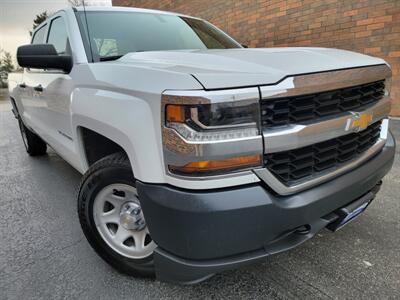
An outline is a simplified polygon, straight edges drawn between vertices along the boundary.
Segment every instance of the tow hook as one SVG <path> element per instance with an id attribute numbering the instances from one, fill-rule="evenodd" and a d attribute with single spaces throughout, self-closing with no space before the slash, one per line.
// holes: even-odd
<path id="1" fill-rule="evenodd" d="M 302 226 L 301 226 L 297 228 L 296 228 L 294 232 L 298 234 L 305 235 L 309 234 L 311 230 L 311 226 L 309 225 L 304 225 Z"/>

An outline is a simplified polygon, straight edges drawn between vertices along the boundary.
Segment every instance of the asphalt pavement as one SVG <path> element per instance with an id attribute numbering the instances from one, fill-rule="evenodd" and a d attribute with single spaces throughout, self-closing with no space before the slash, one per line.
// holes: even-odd
<path id="1" fill-rule="evenodd" d="M 394 169 L 385 179 L 382 189 L 377 198 L 362 216 L 335 234 L 323 231 L 310 241 L 291 251 L 270 257 L 260 264 L 220 274 L 201 284 L 193 286 L 179 286 L 146 279 L 139 279 L 123 275 L 111 268 L 96 255 L 83 236 L 76 212 L 76 189 L 81 176 L 52 150 L 45 157 L 31 158 L 25 152 L 16 122 L 6 102 L 0 102 L 0 299 L 181 299 L 214 298 L 327 299 L 400 299 L 400 158 L 398 149 Z M 399 143 L 400 133 L 400 121 L 391 120 L 391 127 Z"/>

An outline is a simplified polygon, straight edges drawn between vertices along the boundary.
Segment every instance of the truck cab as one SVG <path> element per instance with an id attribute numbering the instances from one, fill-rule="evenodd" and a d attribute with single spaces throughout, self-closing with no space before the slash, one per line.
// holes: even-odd
<path id="1" fill-rule="evenodd" d="M 83 175 L 78 194 L 78 214 L 84 233 L 92 247 L 105 261 L 124 273 L 141 276 L 157 276 L 160 280 L 183 283 L 196 283 L 222 271 L 259 261 L 270 255 L 291 249 L 307 241 L 325 227 L 334 232 L 360 215 L 369 205 L 379 190 L 383 178 L 392 167 L 396 144 L 389 130 L 391 67 L 382 59 L 343 50 L 320 48 L 286 48 L 248 49 L 208 22 L 194 17 L 159 11 L 129 8 L 79 7 L 59 11 L 45 21 L 34 31 L 31 44 L 20 47 L 17 52 L 18 63 L 24 68 L 23 75 L 10 74 L 10 97 L 27 152 L 32 156 L 45 155 L 48 145 Z"/>

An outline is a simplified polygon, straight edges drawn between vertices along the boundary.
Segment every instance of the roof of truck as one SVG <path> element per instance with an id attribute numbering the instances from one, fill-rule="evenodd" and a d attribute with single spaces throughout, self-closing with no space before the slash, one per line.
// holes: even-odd
<path id="1" fill-rule="evenodd" d="M 76 7 L 67 7 L 63 9 L 61 9 L 49 15 L 46 20 L 41 23 L 37 26 L 33 32 L 34 33 L 39 30 L 42 26 L 40 26 L 55 15 L 62 11 L 72 10 L 77 11 L 104 11 L 127 12 L 134 12 L 151 13 L 156 14 L 171 15 L 191 18 L 200 20 L 200 18 L 195 17 L 178 13 L 158 10 L 147 9 L 131 7 L 108 6 L 87 6 L 86 5 L 85 10 L 83 6 L 80 6 Z"/>
<path id="2" fill-rule="evenodd" d="M 85 9 L 87 11 L 112 11 L 129 12 L 133 12 L 152 13 L 157 14 L 172 15 L 189 17 L 194 18 L 194 17 L 178 13 L 165 11 L 149 9 L 138 8 L 132 7 L 127 7 L 111 6 L 113 7 L 107 6 L 86 6 Z M 79 11 L 84 11 L 84 10 L 83 6 L 73 8 Z"/>

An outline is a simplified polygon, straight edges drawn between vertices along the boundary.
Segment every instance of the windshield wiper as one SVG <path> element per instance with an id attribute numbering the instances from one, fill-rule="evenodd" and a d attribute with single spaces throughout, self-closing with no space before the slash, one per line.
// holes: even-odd
<path id="1" fill-rule="evenodd" d="M 109 56 L 101 57 L 100 56 L 99 61 L 111 61 L 116 60 L 122 57 L 124 55 L 113 55 L 115 56 Z"/>

